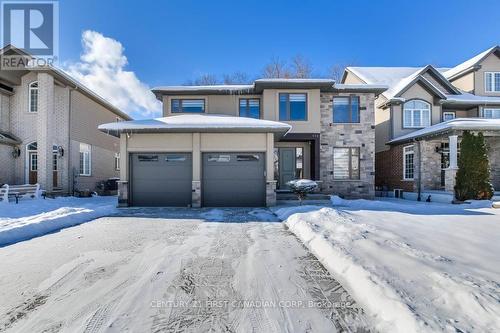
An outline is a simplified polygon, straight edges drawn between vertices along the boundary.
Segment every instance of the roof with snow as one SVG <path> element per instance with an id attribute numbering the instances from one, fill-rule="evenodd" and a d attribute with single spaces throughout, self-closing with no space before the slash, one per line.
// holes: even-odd
<path id="1" fill-rule="evenodd" d="M 273 121 L 242 117 L 214 114 L 183 114 L 174 116 L 152 119 L 116 122 L 104 124 L 97 127 L 103 132 L 117 136 L 121 133 L 144 133 L 195 132 L 269 132 L 283 134 L 287 133 L 292 128 L 289 124 Z"/>
<path id="2" fill-rule="evenodd" d="M 442 98 L 449 91 L 442 91 L 422 75 L 429 70 L 446 87 L 452 92 L 459 93 L 459 91 L 454 87 L 448 81 L 441 73 L 443 71 L 448 69 L 437 68 L 430 65 L 422 67 L 347 67 L 345 72 L 351 72 L 360 79 L 368 84 L 377 85 L 387 85 L 388 89 L 381 94 L 389 100 L 397 97 L 408 87 L 412 84 L 418 81 Z"/>
<path id="3" fill-rule="evenodd" d="M 486 131 L 500 131 L 500 119 L 471 118 L 458 118 L 433 125 L 396 138 L 388 142 L 390 144 L 397 144 L 414 140 L 430 136 L 438 135 L 457 130 Z"/>
<path id="4" fill-rule="evenodd" d="M 483 60 L 492 53 L 496 52 L 495 53 L 500 56 L 500 46 L 494 46 L 484 51 L 472 58 L 467 60 L 464 62 L 448 70 L 443 72 L 443 74 L 446 78 L 451 79 L 455 78 L 464 74 L 473 69 Z"/>
<path id="5" fill-rule="evenodd" d="M 340 90 L 344 91 L 382 93 L 389 87 L 383 84 L 335 84 L 335 81 L 331 79 L 316 79 L 312 78 L 300 79 L 271 78 L 267 79 L 256 79 L 253 84 L 233 85 L 212 85 L 190 86 L 161 86 L 153 88 L 152 91 L 160 101 L 163 95 L 199 95 L 204 94 L 208 95 L 233 94 L 261 94 L 264 89 L 319 89 L 322 91 L 330 91 L 334 92 Z"/>

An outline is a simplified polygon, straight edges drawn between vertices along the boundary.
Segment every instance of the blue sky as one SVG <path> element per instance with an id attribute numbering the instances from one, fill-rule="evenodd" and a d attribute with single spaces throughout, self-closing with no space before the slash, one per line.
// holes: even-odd
<path id="1" fill-rule="evenodd" d="M 326 74 L 327 68 L 335 64 L 351 64 L 363 66 L 416 66 L 430 63 L 440 66 L 452 66 L 500 42 L 500 2 L 494 1 L 299 1 L 135 1 L 124 0 L 118 1 L 89 0 L 80 1 L 60 0 L 60 58 L 70 62 L 78 61 L 82 51 L 82 31 L 92 30 L 121 43 L 129 63 L 123 68 L 134 73 L 140 81 L 150 86 L 184 83 L 205 73 L 221 74 L 242 71 L 257 77 L 265 64 L 273 57 L 288 59 L 299 53 L 311 61 L 315 74 Z"/>

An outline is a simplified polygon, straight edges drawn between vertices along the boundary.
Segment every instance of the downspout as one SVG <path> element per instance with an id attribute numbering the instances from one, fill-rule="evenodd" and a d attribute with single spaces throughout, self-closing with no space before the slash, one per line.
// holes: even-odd
<path id="1" fill-rule="evenodd" d="M 67 156 L 68 162 L 67 162 L 68 184 L 68 194 L 73 194 L 73 177 L 74 177 L 72 168 L 71 167 L 71 122 L 72 104 L 72 100 L 71 96 L 72 90 L 73 89 L 69 88 L 68 115 L 68 137 Z"/>
<path id="2" fill-rule="evenodd" d="M 421 189 L 422 181 L 421 183 L 422 168 L 422 164 L 421 145 L 421 141 L 419 140 L 417 140 L 418 154 L 419 158 L 418 159 L 418 175 L 417 190 L 418 192 L 417 201 L 421 201 Z"/>

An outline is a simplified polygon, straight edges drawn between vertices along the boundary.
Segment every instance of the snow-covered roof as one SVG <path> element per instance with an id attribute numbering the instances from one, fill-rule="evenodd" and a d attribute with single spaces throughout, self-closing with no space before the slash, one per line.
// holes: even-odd
<path id="1" fill-rule="evenodd" d="M 430 126 L 396 138 L 388 142 L 390 144 L 399 143 L 433 135 L 444 133 L 455 130 L 471 130 L 476 131 L 481 130 L 496 131 L 500 131 L 500 119 L 471 118 L 457 118 L 452 120 L 447 121 Z"/>
<path id="2" fill-rule="evenodd" d="M 500 105 L 500 97 L 492 96 L 481 96 L 475 95 L 462 91 L 460 95 L 446 95 L 446 99 L 441 100 L 441 104 L 459 104 L 463 105 L 466 104 L 475 105 L 482 104 L 489 105 L 487 104 L 496 105 Z"/>
<path id="3" fill-rule="evenodd" d="M 462 63 L 442 73 L 447 78 L 451 78 L 463 72 L 468 70 L 476 65 L 480 62 L 487 56 L 491 53 L 497 50 L 500 50 L 500 46 L 494 46 L 484 51 L 470 59 L 469 59 Z"/>
<path id="4" fill-rule="evenodd" d="M 320 78 L 306 78 L 302 79 L 292 78 L 288 79 L 284 78 L 269 78 L 265 79 L 256 79 L 253 84 L 237 85 L 214 85 L 192 86 L 161 86 L 153 88 L 152 91 L 160 100 L 163 95 L 190 95 L 213 94 L 260 94 L 265 89 L 288 89 L 292 88 L 299 89 L 319 89 L 322 91 L 327 91 L 346 90 L 364 92 L 371 92 L 380 93 L 388 88 L 385 84 L 357 84 L 353 85 L 347 84 L 335 84 L 335 80 Z"/>
<path id="5" fill-rule="evenodd" d="M 435 68 L 429 65 L 430 66 L 418 67 L 347 67 L 346 69 L 368 84 L 381 85 L 385 85 L 389 88 L 381 94 L 388 99 L 392 99 L 419 76 L 429 69 L 435 69 L 439 74 L 443 69 L 439 68 Z M 441 91 L 426 79 L 426 84 L 430 85 L 438 91 Z"/>
<path id="6" fill-rule="evenodd" d="M 152 88 L 153 91 L 191 91 L 195 92 L 202 91 L 218 91 L 222 92 L 227 91 L 236 91 L 253 89 L 255 85 L 251 84 L 246 85 L 209 85 L 187 86 L 161 86 Z"/>
<path id="7" fill-rule="evenodd" d="M 142 120 L 126 121 L 103 124 L 98 127 L 100 131 L 115 135 L 119 133 L 142 133 L 146 132 L 150 133 L 163 132 L 267 132 L 280 133 L 284 134 L 291 129 L 291 125 L 284 123 L 273 121 L 242 117 L 238 117 L 216 114 L 184 114 L 160 118 Z"/>

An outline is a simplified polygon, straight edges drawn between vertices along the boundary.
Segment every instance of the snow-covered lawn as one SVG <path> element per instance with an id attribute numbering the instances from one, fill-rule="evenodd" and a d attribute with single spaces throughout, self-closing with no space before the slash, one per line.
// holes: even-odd
<path id="1" fill-rule="evenodd" d="M 286 224 L 320 260 L 325 266 L 346 288 L 371 317 L 375 328 L 385 332 L 419 332 L 438 331 L 461 332 L 487 332 L 500 331 L 500 209 L 481 208 L 481 204 L 457 205 L 412 202 L 401 200 L 370 201 L 362 200 L 349 201 L 334 197 L 332 207 L 309 206 L 280 208 L 275 211 L 279 217 L 286 220 Z"/>
<path id="2" fill-rule="evenodd" d="M 79 224 L 103 216 L 110 215 L 116 212 L 117 201 L 117 197 L 96 197 L 88 198 L 60 197 L 55 199 L 20 200 L 19 204 L 11 203 L 0 203 L 0 246 L 10 244 L 35 237 L 67 227 Z"/>

